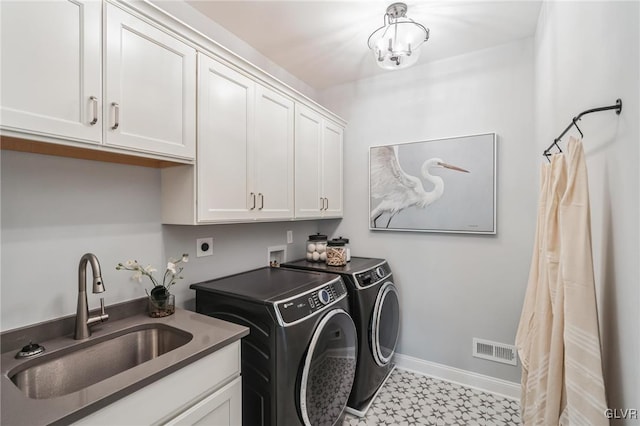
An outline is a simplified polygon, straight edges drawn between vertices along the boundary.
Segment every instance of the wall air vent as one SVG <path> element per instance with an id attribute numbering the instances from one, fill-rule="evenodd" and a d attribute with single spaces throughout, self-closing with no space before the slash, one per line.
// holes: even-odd
<path id="1" fill-rule="evenodd" d="M 515 346 L 501 343 L 494 342 L 482 339 L 473 338 L 473 356 L 479 358 L 485 359 L 502 363 L 513 365 L 517 365 L 516 349 Z"/>

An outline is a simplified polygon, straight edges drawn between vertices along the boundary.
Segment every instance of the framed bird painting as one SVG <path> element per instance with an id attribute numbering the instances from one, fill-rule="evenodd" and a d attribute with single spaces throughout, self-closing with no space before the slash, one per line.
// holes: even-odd
<path id="1" fill-rule="evenodd" d="M 496 133 L 474 135 L 370 147 L 369 154 L 369 221 L 371 230 L 413 231 L 485 234 L 496 234 Z"/>

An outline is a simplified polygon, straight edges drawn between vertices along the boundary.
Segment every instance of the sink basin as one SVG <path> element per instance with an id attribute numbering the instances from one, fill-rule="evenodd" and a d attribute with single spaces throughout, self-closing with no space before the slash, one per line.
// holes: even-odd
<path id="1" fill-rule="evenodd" d="M 193 337 L 190 333 L 162 324 L 147 324 L 145 325 L 126 329 L 114 334 L 87 341 L 61 351 L 43 355 L 27 362 L 8 374 L 11 380 L 27 397 L 35 399 L 45 399 L 57 397 L 75 392 L 167 353 L 189 342 Z"/>

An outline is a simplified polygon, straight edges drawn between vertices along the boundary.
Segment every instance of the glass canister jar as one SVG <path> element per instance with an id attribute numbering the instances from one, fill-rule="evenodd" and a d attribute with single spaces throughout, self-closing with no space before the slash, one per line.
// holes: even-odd
<path id="1" fill-rule="evenodd" d="M 307 242 L 306 260 L 312 262 L 325 262 L 326 258 L 327 236 L 319 233 L 313 235 L 309 235 Z"/>
<path id="2" fill-rule="evenodd" d="M 349 239 L 345 237 L 340 236 L 338 239 L 338 240 L 342 240 L 344 242 L 346 251 L 346 261 L 349 262 L 350 262 L 351 258 L 351 256 L 349 244 Z"/>
<path id="3" fill-rule="evenodd" d="M 346 265 L 347 261 L 347 251 L 344 239 L 333 239 L 328 241 L 326 249 L 326 264 L 329 266 L 342 266 Z"/>

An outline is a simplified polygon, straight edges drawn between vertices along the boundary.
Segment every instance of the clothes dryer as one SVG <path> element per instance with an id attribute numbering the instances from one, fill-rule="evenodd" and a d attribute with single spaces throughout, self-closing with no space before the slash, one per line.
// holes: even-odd
<path id="1" fill-rule="evenodd" d="M 237 323 L 250 328 L 250 334 L 242 339 L 242 364 L 243 426 L 278 425 L 333 426 L 341 423 L 355 375 L 358 346 L 356 329 L 349 312 L 346 286 L 339 275 L 268 267 L 192 285 L 196 292 L 196 310 L 200 313 Z"/>
<path id="2" fill-rule="evenodd" d="M 344 266 L 336 267 L 301 260 L 282 264 L 284 268 L 322 272 L 332 275 L 337 274 L 342 277 L 348 289 L 350 311 L 357 328 L 359 347 L 358 359 L 354 383 L 348 402 L 347 412 L 363 417 L 370 406 L 379 390 L 395 367 L 392 361 L 398 339 L 400 326 L 400 307 L 397 289 L 394 283 L 391 269 L 385 259 L 358 257 L 351 257 L 351 261 Z"/>

